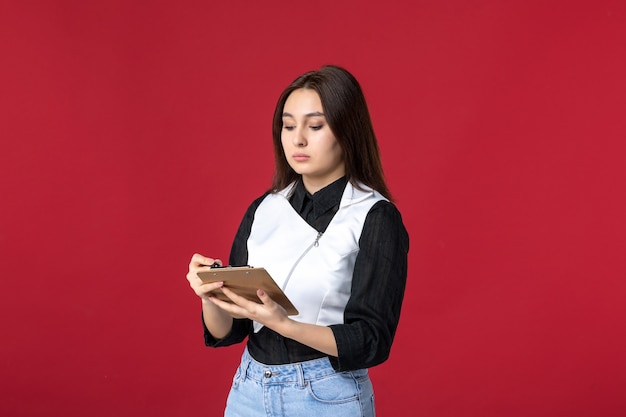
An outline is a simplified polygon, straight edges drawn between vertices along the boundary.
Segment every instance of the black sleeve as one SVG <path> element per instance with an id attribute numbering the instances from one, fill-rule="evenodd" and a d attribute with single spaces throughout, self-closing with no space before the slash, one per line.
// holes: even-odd
<path id="1" fill-rule="evenodd" d="M 384 362 L 388 357 L 399 320 L 402 302 L 406 285 L 409 238 L 400 214 L 394 205 L 386 201 L 382 201 L 375 204 L 367 215 L 359 242 L 360 249 L 355 264 L 352 282 L 351 295 L 344 312 L 344 324 L 330 326 L 334 333 L 338 350 L 338 357 L 329 357 L 333 366 L 338 371 L 368 368 Z"/>
<path id="2" fill-rule="evenodd" d="M 267 193 L 254 201 L 248 208 L 241 222 L 233 242 L 229 258 L 229 265 L 236 266 L 246 265 L 248 260 L 247 241 L 249 237 L 256 210 L 267 194 Z M 223 338 L 218 340 L 212 336 L 204 324 L 204 319 L 203 321 L 205 345 L 211 347 L 218 347 L 231 345 L 242 342 L 252 329 L 252 321 L 248 319 L 234 319 L 232 328 L 229 334 Z"/>

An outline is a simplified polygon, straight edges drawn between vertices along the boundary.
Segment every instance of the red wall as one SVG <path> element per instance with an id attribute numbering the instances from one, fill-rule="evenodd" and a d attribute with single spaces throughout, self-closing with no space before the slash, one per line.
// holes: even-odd
<path id="1" fill-rule="evenodd" d="M 380 416 L 623 416 L 626 409 L 626 201 L 626 8 L 622 0 L 558 1 L 394 1 L 365 6 L 361 1 L 276 2 L 134 1 L 4 1 L 0 7 L 0 244 L 0 416 L 219 416 L 242 346 L 211 351 L 203 346 L 198 299 L 188 287 L 184 276 L 192 252 L 227 258 L 233 235 L 247 205 L 268 187 L 272 171 L 271 117 L 278 94 L 297 74 L 328 62 L 343 65 L 360 79 L 369 101 L 389 181 L 411 237 L 409 282 L 401 322 L 390 361 L 372 370 Z"/>

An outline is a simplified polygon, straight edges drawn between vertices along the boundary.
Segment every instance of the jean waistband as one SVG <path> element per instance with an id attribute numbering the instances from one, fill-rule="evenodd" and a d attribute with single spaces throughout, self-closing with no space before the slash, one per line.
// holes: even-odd
<path id="1" fill-rule="evenodd" d="M 323 378 L 336 373 L 327 357 L 301 362 L 291 364 L 275 365 L 268 365 L 258 362 L 250 356 L 247 347 L 242 354 L 241 370 L 248 377 L 257 381 L 268 383 L 293 383 L 302 384 L 307 381 Z M 367 369 L 352 372 L 356 378 L 359 374 L 367 375 Z"/>

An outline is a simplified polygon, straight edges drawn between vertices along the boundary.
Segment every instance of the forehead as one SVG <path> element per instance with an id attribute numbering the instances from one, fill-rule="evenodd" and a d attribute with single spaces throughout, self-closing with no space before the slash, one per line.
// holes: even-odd
<path id="1" fill-rule="evenodd" d="M 311 89 L 296 89 L 288 97 L 285 103 L 283 111 L 292 115 L 305 114 L 316 112 L 323 113 L 323 108 L 320 97 L 316 91 Z"/>

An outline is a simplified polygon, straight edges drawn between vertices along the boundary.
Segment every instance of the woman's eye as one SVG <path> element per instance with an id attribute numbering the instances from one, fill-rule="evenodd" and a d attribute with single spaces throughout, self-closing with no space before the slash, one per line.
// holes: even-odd
<path id="1" fill-rule="evenodd" d="M 291 131 L 295 129 L 295 126 L 283 126 L 284 129 L 288 131 Z"/>
<path id="2" fill-rule="evenodd" d="M 315 131 L 319 130 L 324 126 L 322 125 L 317 125 L 315 126 L 310 126 L 311 129 Z"/>

